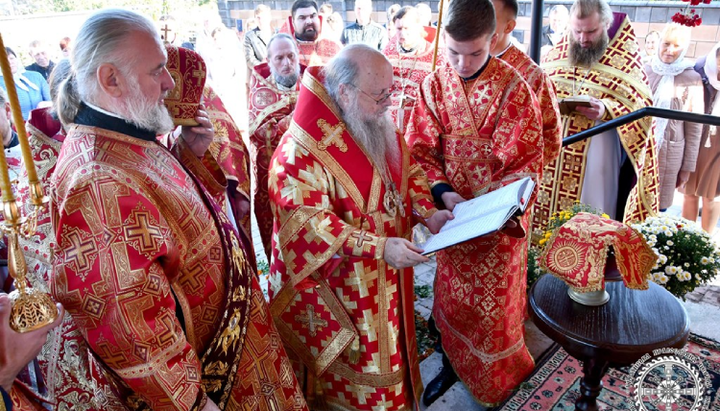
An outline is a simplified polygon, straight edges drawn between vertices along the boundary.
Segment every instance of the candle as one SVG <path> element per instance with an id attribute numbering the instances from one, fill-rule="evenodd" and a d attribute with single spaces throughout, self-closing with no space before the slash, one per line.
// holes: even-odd
<path id="1" fill-rule="evenodd" d="M 13 77 L 9 64 L 3 40 L 0 33 L 0 61 L 0 65 L 4 79 L 13 117 L 14 124 L 16 128 L 21 149 L 23 161 L 27 170 L 28 180 L 30 184 L 39 182 L 38 180 L 32 154 L 29 144 L 25 127 L 25 124 L 20 107 L 16 89 L 14 84 Z M 7 164 L 3 153 L 1 165 L 5 171 L 3 175 L 7 175 Z M 4 182 L 0 186 L 3 191 L 3 200 L 6 200 Z"/>
<path id="2" fill-rule="evenodd" d="M 14 196 L 11 187 L 8 167 L 5 154 L 4 147 L 0 151 L 0 189 L 2 193 L 2 200 L 4 203 L 13 202 L 14 200 Z"/>

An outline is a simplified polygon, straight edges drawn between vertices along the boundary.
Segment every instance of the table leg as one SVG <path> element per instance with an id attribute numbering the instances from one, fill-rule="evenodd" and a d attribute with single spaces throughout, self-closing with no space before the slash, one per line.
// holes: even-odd
<path id="1" fill-rule="evenodd" d="M 596 400 L 602 389 L 602 379 L 608 368 L 608 362 L 594 359 L 586 359 L 583 364 L 583 378 L 581 379 L 580 388 L 581 397 L 576 402 L 575 407 L 576 411 L 595 411 L 599 410 Z"/>

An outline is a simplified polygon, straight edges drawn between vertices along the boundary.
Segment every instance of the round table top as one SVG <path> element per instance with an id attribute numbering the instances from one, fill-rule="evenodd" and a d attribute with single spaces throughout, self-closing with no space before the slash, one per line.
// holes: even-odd
<path id="1" fill-rule="evenodd" d="M 550 274 L 546 274 L 535 283 L 530 291 L 529 302 L 534 322 L 537 327 L 577 359 L 591 358 L 602 359 L 618 365 L 629 365 L 654 349 L 668 347 L 681 348 L 686 344 L 689 333 L 689 321 L 686 310 L 679 300 L 659 285 L 650 281 L 648 290 L 633 290 L 626 288 L 622 282 L 606 282 L 606 290 L 610 295 L 610 302 L 598 307 L 584 306 L 570 299 L 567 293 L 568 285 Z"/>

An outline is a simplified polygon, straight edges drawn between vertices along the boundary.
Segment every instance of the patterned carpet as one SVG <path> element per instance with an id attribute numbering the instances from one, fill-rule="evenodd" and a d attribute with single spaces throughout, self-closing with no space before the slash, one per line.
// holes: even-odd
<path id="1" fill-rule="evenodd" d="M 496 410 L 500 411 L 543 410 L 574 410 L 574 403 L 580 395 L 579 386 L 582 375 L 582 367 L 577 360 L 567 354 L 562 348 L 555 344 L 539 359 L 535 372 L 523 383 L 518 391 Z M 695 356 L 704 367 L 710 380 L 711 387 L 706 390 L 705 398 L 709 398 L 709 403 L 691 408 L 696 397 L 692 395 L 680 395 L 670 398 L 676 406 L 666 407 L 664 403 L 658 401 L 658 396 L 643 397 L 643 408 L 650 410 L 720 410 L 720 397 L 717 392 L 720 387 L 720 343 L 692 334 L 685 350 Z M 598 399 L 598 405 L 601 410 L 634 410 L 638 408 L 633 405 L 634 397 L 631 392 L 636 385 L 629 366 L 619 369 L 610 369 L 603 379 L 603 389 Z M 643 380 L 643 389 L 657 387 L 668 379 L 663 373 L 666 367 L 661 366 Z M 667 367 L 672 369 L 672 379 L 683 387 L 692 387 L 693 378 L 680 367 Z"/>

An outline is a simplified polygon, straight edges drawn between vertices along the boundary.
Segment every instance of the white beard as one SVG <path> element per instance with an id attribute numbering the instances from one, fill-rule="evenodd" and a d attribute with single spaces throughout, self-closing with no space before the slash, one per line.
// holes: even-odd
<path id="1" fill-rule="evenodd" d="M 138 127 L 146 130 L 153 131 L 158 134 L 167 134 L 175 128 L 172 118 L 164 105 L 156 101 L 147 100 L 142 93 L 139 83 L 134 76 L 129 76 L 129 81 L 130 95 L 123 105 L 123 114 L 128 122 Z"/>
<path id="2" fill-rule="evenodd" d="M 397 142 L 395 128 L 388 110 L 378 118 L 364 119 L 361 113 L 358 102 L 360 95 L 356 95 L 351 101 L 349 107 L 343 112 L 343 119 L 347 126 L 349 132 L 358 145 L 365 150 L 367 154 L 379 170 L 385 177 L 390 178 L 390 169 L 399 170 L 401 166 L 400 161 L 400 151 Z"/>

